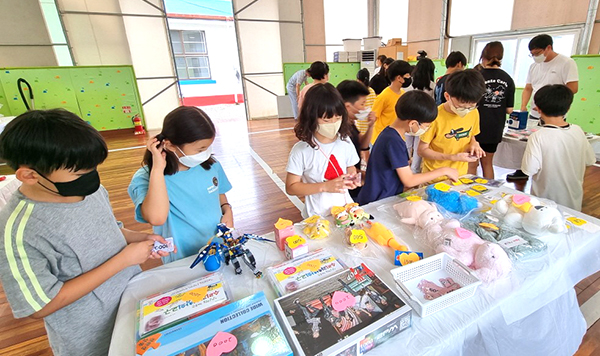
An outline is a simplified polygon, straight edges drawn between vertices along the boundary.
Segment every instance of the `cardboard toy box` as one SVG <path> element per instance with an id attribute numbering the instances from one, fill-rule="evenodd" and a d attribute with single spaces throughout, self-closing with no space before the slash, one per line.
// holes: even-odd
<path id="1" fill-rule="evenodd" d="M 191 281 L 178 287 L 162 293 L 155 294 L 140 300 L 138 307 L 138 322 L 136 328 L 136 340 L 148 336 L 177 324 L 181 323 L 227 304 L 231 301 L 229 292 L 222 281 L 222 275 L 219 273 L 214 273 Z"/>
<path id="2" fill-rule="evenodd" d="M 259 355 L 264 356 L 292 356 L 292 351 L 275 317 L 263 292 L 258 293 L 222 307 L 206 314 L 140 340 L 136 346 L 136 356 L 180 356 L 189 355 L 200 356 L 225 354 L 226 355 L 249 356 Z"/>
<path id="3" fill-rule="evenodd" d="M 389 45 L 387 46 L 378 48 L 378 55 L 382 55 L 382 54 L 394 59 L 404 60 L 406 61 L 408 57 L 408 46 L 404 45 L 405 46 L 399 45 Z"/>
<path id="4" fill-rule="evenodd" d="M 275 312 L 294 350 L 294 355 L 345 356 L 360 356 L 411 326 L 411 308 L 403 303 L 396 293 L 363 264 L 355 268 L 351 268 L 298 291 L 275 300 L 274 304 Z"/>

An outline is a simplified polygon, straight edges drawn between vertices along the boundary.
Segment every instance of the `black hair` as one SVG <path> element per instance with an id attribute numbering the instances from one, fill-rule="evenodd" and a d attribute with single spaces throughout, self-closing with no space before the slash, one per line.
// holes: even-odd
<path id="1" fill-rule="evenodd" d="M 369 85 L 370 73 L 367 68 L 363 68 L 359 70 L 357 74 L 357 80 L 358 80 L 366 86 L 368 87 Z"/>
<path id="2" fill-rule="evenodd" d="M 445 61 L 446 68 L 456 67 L 460 62 L 464 66 L 468 65 L 467 64 L 467 59 L 463 53 L 459 51 L 452 51 L 447 57 Z"/>
<path id="3" fill-rule="evenodd" d="M 554 117 L 566 115 L 573 101 L 574 94 L 566 85 L 558 84 L 547 85 L 539 89 L 534 96 L 534 102 L 540 111 L 547 116 Z"/>
<path id="4" fill-rule="evenodd" d="M 215 126 L 207 114 L 199 108 L 190 106 L 182 106 L 173 110 L 165 116 L 161 133 L 157 137 L 160 141 L 167 139 L 174 145 L 180 147 L 185 144 L 193 143 L 199 140 L 215 138 L 216 132 Z M 177 155 L 169 150 L 165 149 L 166 157 L 166 166 L 164 172 L 165 175 L 172 175 L 178 172 L 179 168 L 178 164 L 179 160 Z M 144 154 L 143 163 L 151 171 L 153 161 L 151 152 L 148 150 Z M 206 171 L 217 161 L 211 156 L 208 160 L 200 164 Z"/>
<path id="5" fill-rule="evenodd" d="M 400 96 L 395 106 L 395 111 L 398 118 L 404 121 L 411 120 L 415 120 L 421 123 L 429 123 L 435 120 L 438 114 L 438 108 L 433 98 L 428 94 L 419 90 L 412 90 Z"/>
<path id="6" fill-rule="evenodd" d="M 534 49 L 544 49 L 548 47 L 553 45 L 553 41 L 552 37 L 546 34 L 542 34 L 536 36 L 532 38 L 528 45 L 528 47 L 530 51 Z"/>
<path id="7" fill-rule="evenodd" d="M 389 81 L 393 82 L 395 78 L 399 76 L 403 76 L 412 72 L 412 66 L 408 62 L 401 60 L 394 60 L 388 67 L 386 74 Z"/>
<path id="8" fill-rule="evenodd" d="M 314 138 L 314 134 L 317 130 L 319 118 L 330 118 L 337 115 L 342 116 L 342 122 L 338 132 L 343 140 L 350 135 L 350 124 L 346 108 L 343 100 L 341 96 L 334 86 L 329 83 L 320 84 L 320 83 L 310 88 L 306 93 L 294 130 L 295 134 L 298 139 L 307 143 L 315 149 L 316 145 Z"/>
<path id="9" fill-rule="evenodd" d="M 488 65 L 496 66 L 500 66 L 503 58 L 504 49 L 502 43 L 498 41 L 494 41 L 487 43 L 483 50 L 481 54 L 480 59 L 485 59 L 488 61 Z"/>
<path id="10" fill-rule="evenodd" d="M 0 136 L 0 157 L 6 161 L 9 166 L 15 170 L 22 166 L 26 166 L 44 175 L 48 175 L 59 169 L 64 169 L 76 171 L 94 169 L 105 160 L 108 154 L 107 145 L 98 131 L 75 114 L 63 109 L 53 109 L 51 110 L 32 110 L 18 116 L 7 125 Z"/>
<path id="11" fill-rule="evenodd" d="M 384 77 L 388 82 L 389 80 L 387 76 L 387 71 L 385 67 L 383 65 L 385 64 L 389 66 L 390 65 L 395 61 L 394 59 L 390 57 L 386 57 L 383 61 L 379 71 L 376 75 L 378 75 Z"/>
<path id="12" fill-rule="evenodd" d="M 465 70 L 455 72 L 449 75 L 445 85 L 445 90 L 450 96 L 455 98 L 464 103 L 477 103 L 484 94 L 486 90 L 485 81 L 482 75 L 478 70 L 472 69 L 467 69 Z"/>
<path id="13" fill-rule="evenodd" d="M 419 90 L 434 90 L 431 87 L 431 83 L 434 79 L 435 71 L 435 64 L 431 59 L 427 58 L 421 58 L 417 63 L 412 73 L 412 87 Z"/>
<path id="14" fill-rule="evenodd" d="M 348 80 L 344 80 L 338 84 L 337 89 L 341 96 L 344 102 L 348 102 L 354 104 L 360 97 L 365 96 L 365 97 L 369 95 L 369 91 L 367 87 L 363 84 L 357 81 Z"/>
<path id="15" fill-rule="evenodd" d="M 382 54 L 383 55 L 378 55 L 377 58 L 378 61 L 379 59 L 379 62 L 383 64 L 386 59 L 388 58 L 387 56 Z"/>
<path id="16" fill-rule="evenodd" d="M 325 77 L 329 72 L 329 67 L 327 63 L 319 61 L 317 61 L 312 63 L 307 72 L 313 80 L 321 80 L 325 78 Z"/>

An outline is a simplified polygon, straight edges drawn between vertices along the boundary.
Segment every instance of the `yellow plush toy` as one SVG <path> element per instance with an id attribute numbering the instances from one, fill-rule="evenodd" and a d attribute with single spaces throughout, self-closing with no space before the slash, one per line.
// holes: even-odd
<path id="1" fill-rule="evenodd" d="M 306 226 L 303 230 L 303 232 L 308 238 L 312 239 L 316 239 L 316 240 L 325 238 L 329 236 L 330 232 L 330 222 L 327 220 L 315 215 L 315 216 L 309 218 L 305 220 Z"/>

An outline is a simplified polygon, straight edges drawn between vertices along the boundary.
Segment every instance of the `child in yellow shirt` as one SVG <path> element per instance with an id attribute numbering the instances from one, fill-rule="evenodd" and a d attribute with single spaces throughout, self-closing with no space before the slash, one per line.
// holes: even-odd
<path id="1" fill-rule="evenodd" d="M 483 76 L 477 70 L 465 70 L 451 74 L 446 83 L 445 102 L 438 107 L 438 115 L 428 131 L 420 137 L 421 141 L 417 152 L 423 159 L 422 172 L 428 172 L 443 167 L 455 168 L 460 176 L 468 173 L 468 162 L 473 162 L 486 155 L 474 138 L 480 131 L 478 110 L 476 110 L 478 102 L 483 95 L 486 89 Z"/>
<path id="2" fill-rule="evenodd" d="M 412 80 L 411 76 L 412 68 L 408 62 L 401 60 L 396 60 L 389 65 L 386 72 L 391 84 L 386 88 L 377 96 L 373 105 L 372 110 L 376 114 L 376 119 L 371 143 L 374 144 L 380 133 L 388 126 L 396 120 L 395 106 L 399 98 L 405 92 L 401 89 L 412 85 Z"/>

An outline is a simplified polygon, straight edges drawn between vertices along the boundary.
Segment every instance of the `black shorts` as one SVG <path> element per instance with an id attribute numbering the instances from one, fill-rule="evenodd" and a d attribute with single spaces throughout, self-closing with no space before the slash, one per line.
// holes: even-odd
<path id="1" fill-rule="evenodd" d="M 481 148 L 487 153 L 495 153 L 497 149 L 499 143 L 479 143 Z"/>

